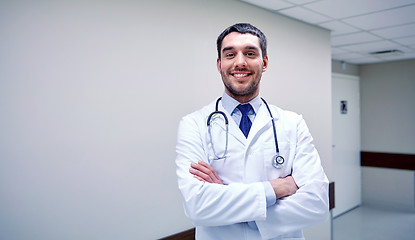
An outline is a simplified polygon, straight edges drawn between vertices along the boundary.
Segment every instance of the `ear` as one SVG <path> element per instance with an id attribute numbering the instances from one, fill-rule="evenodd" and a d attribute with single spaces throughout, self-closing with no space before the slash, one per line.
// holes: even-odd
<path id="1" fill-rule="evenodd" d="M 219 72 L 220 74 L 221 72 L 221 62 L 219 58 L 217 58 L 217 68 Z"/>
<path id="2" fill-rule="evenodd" d="M 265 56 L 265 58 L 263 58 L 263 65 L 262 70 L 264 73 L 267 69 L 268 65 L 268 56 Z"/>

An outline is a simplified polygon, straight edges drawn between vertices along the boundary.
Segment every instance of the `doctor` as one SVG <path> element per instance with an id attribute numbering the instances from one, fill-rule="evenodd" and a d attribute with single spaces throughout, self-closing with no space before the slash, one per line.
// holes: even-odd
<path id="1" fill-rule="evenodd" d="M 224 30 L 217 40 L 218 57 L 217 67 L 225 87 L 222 97 L 201 109 L 182 118 L 179 126 L 176 150 L 176 157 L 178 184 L 183 197 L 185 212 L 196 227 L 196 240 L 243 239 L 304 239 L 302 232 L 303 228 L 328 219 L 328 180 L 322 168 L 318 153 L 312 142 L 312 138 L 302 116 L 267 104 L 259 95 L 261 75 L 268 68 L 268 57 L 266 51 L 266 38 L 260 30 L 249 24 L 236 24 Z M 283 162 L 274 163 L 276 155 L 284 158 Z M 208 122 L 209 115 L 214 111 L 222 112 L 213 114 Z"/>

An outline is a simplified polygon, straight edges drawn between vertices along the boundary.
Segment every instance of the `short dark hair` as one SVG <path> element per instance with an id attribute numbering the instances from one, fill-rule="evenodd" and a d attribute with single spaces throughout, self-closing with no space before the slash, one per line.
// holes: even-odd
<path id="1" fill-rule="evenodd" d="M 221 57 L 221 52 L 222 42 L 225 37 L 229 34 L 233 32 L 237 32 L 243 34 L 249 33 L 258 37 L 262 53 L 262 57 L 265 58 L 267 55 L 267 41 L 265 36 L 259 29 L 252 25 L 248 23 L 238 23 L 231 26 L 226 29 L 218 36 L 217 41 L 217 46 L 218 56 L 219 60 Z"/>

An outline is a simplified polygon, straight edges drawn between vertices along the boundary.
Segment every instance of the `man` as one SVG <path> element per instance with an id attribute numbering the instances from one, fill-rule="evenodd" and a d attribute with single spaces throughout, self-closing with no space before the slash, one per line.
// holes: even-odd
<path id="1" fill-rule="evenodd" d="M 320 158 L 312 142 L 312 138 L 304 121 L 300 115 L 267 104 L 259 95 L 262 73 L 267 70 L 268 60 L 265 35 L 257 28 L 249 24 L 235 24 L 224 31 L 217 39 L 218 58 L 217 67 L 221 75 L 225 90 L 221 98 L 198 111 L 184 117 L 179 125 L 176 160 L 178 180 L 178 184 L 183 196 L 185 212 L 196 226 L 196 240 L 211 239 L 303 239 L 302 228 L 325 220 L 328 215 L 328 181 L 321 166 Z"/>

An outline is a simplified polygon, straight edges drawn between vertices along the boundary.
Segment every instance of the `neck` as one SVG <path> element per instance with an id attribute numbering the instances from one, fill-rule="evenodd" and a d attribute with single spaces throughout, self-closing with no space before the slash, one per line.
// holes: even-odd
<path id="1" fill-rule="evenodd" d="M 241 95 L 243 96 L 237 95 L 235 95 L 226 90 L 226 93 L 231 97 L 238 101 L 240 103 L 247 103 L 249 102 L 259 95 L 259 93 L 257 92 L 252 94 L 246 95 Z"/>

